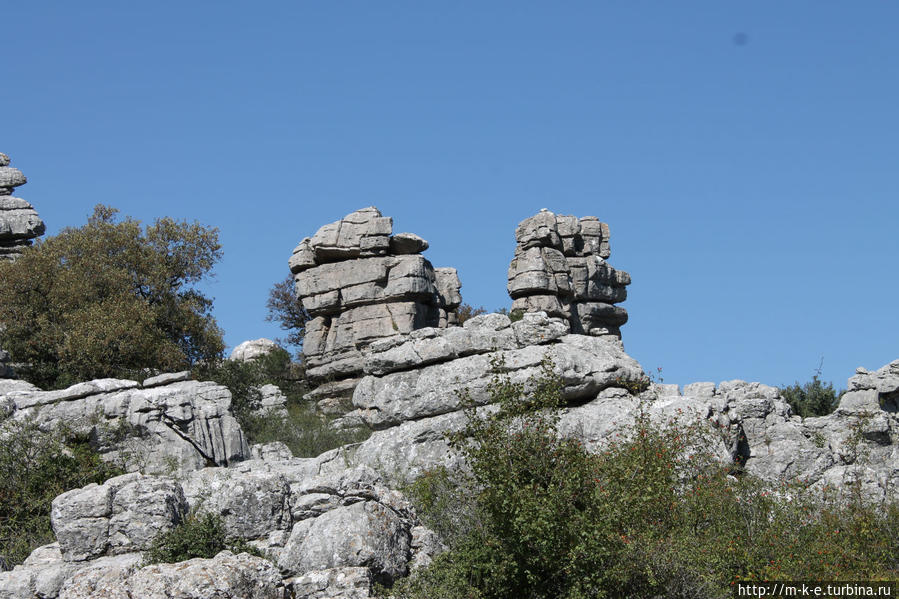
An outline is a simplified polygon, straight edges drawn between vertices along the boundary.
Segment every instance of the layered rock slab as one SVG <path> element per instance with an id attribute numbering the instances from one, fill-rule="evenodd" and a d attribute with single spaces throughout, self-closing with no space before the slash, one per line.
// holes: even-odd
<path id="1" fill-rule="evenodd" d="M 567 334 L 568 323 L 537 312 L 513 323 L 503 314 L 480 315 L 466 322 L 463 328 L 416 331 L 409 340 L 390 347 L 387 341 L 371 346 L 366 354 L 366 369 L 373 374 L 362 379 L 353 395 L 354 414 L 371 427 L 377 429 L 460 410 L 463 395 L 479 406 L 490 401 L 488 386 L 500 368 L 513 382 L 526 383 L 540 375 L 543 361 L 550 360 L 554 372 L 561 378 L 563 399 L 568 402 L 589 401 L 605 388 L 640 381 L 645 375 L 637 362 L 625 354 L 619 339 Z"/>
<path id="2" fill-rule="evenodd" d="M 81 571 L 65 582 L 59 594 L 59 599 L 85 599 L 101 597 L 128 599 L 138 597 L 142 599 L 210 599 L 284 599 L 284 586 L 280 575 L 275 565 L 264 559 L 244 553 L 236 555 L 225 550 L 211 559 L 198 558 L 175 564 L 159 564 L 140 567 L 136 564 L 121 566 L 117 568 L 92 568 Z"/>

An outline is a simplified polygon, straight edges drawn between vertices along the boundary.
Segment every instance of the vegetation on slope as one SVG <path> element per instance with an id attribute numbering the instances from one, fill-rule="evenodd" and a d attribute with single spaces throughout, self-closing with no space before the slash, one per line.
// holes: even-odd
<path id="1" fill-rule="evenodd" d="M 200 367 L 195 371 L 195 377 L 204 380 L 211 380 L 228 387 L 232 394 L 232 411 L 239 422 L 250 444 L 278 441 L 285 443 L 296 457 L 313 457 L 339 446 L 364 440 L 371 432 L 367 430 L 337 430 L 329 426 L 330 419 L 316 411 L 314 404 L 302 399 L 308 389 L 304 374 L 300 365 L 291 361 L 287 351 L 278 349 L 261 357 L 247 361 L 220 360 Z M 287 397 L 287 417 L 259 411 L 261 399 L 260 387 L 267 384 L 275 384 Z"/>
<path id="2" fill-rule="evenodd" d="M 258 556 L 262 555 L 259 550 L 240 539 L 236 539 L 227 535 L 222 517 L 212 513 L 190 513 L 174 528 L 156 537 L 149 549 L 144 552 L 143 561 L 145 565 L 160 563 L 175 563 L 195 558 L 213 558 L 220 552 L 226 550 L 236 553 L 246 552 Z"/>
<path id="3" fill-rule="evenodd" d="M 470 598 L 731 597 L 733 583 L 743 580 L 856 580 L 897 577 L 899 570 L 899 506 L 867 504 L 859 491 L 838 503 L 833 497 L 816 495 L 798 484 L 768 485 L 718 462 L 709 449 L 715 431 L 702 425 L 656 424 L 643 412 L 628 434 L 613 438 L 601 451 L 590 453 L 575 439 L 560 436 L 557 429 L 559 400 L 558 383 L 548 369 L 530 392 L 497 376 L 490 389 L 499 411 L 488 416 L 469 410 L 468 425 L 452 440 L 471 468 L 467 474 L 435 470 L 418 480 L 410 490 L 426 523 L 440 533 L 451 548 L 427 568 L 396 584 L 389 592 L 397 598 Z"/>
<path id="4" fill-rule="evenodd" d="M 100 483 L 123 472 L 115 466 L 103 462 L 95 451 L 91 449 L 87 439 L 78 438 L 62 428 L 49 433 L 40 430 L 34 423 L 6 420 L 4 424 L 2 442 L 0 446 L 0 560 L 10 567 L 23 561 L 33 549 L 56 540 L 50 524 L 51 500 L 65 491 L 81 487 L 93 482 Z"/>

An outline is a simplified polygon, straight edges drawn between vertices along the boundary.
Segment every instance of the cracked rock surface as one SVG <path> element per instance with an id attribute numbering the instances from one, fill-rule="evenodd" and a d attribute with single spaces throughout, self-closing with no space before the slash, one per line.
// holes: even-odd
<path id="1" fill-rule="evenodd" d="M 50 430 L 64 423 L 75 432 L 95 439 L 98 450 L 105 459 L 118 463 L 127 469 L 151 473 L 198 469 L 211 465 L 227 465 L 248 458 L 250 454 L 243 432 L 230 410 L 231 395 L 227 388 L 214 383 L 189 380 L 189 373 L 162 374 L 146 380 L 142 385 L 134 381 L 115 379 L 101 379 L 77 384 L 63 390 L 43 391 L 23 381 L 0 381 L 0 405 L 7 405 L 12 420 L 34 420 L 42 429 Z"/>

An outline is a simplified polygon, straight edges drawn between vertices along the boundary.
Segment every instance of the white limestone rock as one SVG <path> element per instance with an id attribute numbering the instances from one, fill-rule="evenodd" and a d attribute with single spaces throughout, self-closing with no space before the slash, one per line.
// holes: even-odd
<path id="1" fill-rule="evenodd" d="M 541 346 L 529 346 L 501 351 L 494 354 L 477 354 L 412 370 L 389 373 L 381 377 L 366 376 L 354 391 L 353 404 L 366 424 L 376 429 L 459 410 L 461 406 L 461 395 L 464 391 L 477 406 L 489 402 L 488 385 L 493 377 L 493 364 L 499 359 L 513 382 L 526 383 L 540 374 L 541 363 L 546 358 L 552 360 L 555 372 L 562 378 L 563 396 L 566 400 L 585 400 L 595 396 L 604 388 L 642 379 L 644 375 L 638 363 L 626 355 L 616 339 L 573 335 L 566 335 L 557 343 Z"/>
<path id="2" fill-rule="evenodd" d="M 322 570 L 315 570 L 290 579 L 285 582 L 288 589 L 296 599 L 368 599 L 371 595 L 373 582 L 370 570 L 364 567 L 342 567 Z"/>
<path id="3" fill-rule="evenodd" d="M 262 357 L 281 347 L 275 342 L 266 338 L 261 338 L 254 340 L 248 340 L 241 343 L 233 349 L 229 357 L 230 360 L 244 362 Z"/>
<path id="4" fill-rule="evenodd" d="M 283 570 L 298 576 L 314 570 L 365 566 L 371 569 L 376 579 L 392 580 L 407 573 L 411 546 L 409 528 L 395 512 L 375 501 L 362 501 L 337 509 L 330 510 L 315 518 L 304 519 L 294 525 L 290 538 L 279 561 L 279 567 Z"/>
<path id="5" fill-rule="evenodd" d="M 225 550 L 211 559 L 198 558 L 175 564 L 157 564 L 139 568 L 135 566 L 103 570 L 98 568 L 80 572 L 65 583 L 58 599 L 85 599 L 103 597 L 111 599 L 171 599 L 175 597 L 181 599 L 284 599 L 284 589 L 281 577 L 273 563 L 264 559 L 244 553 L 236 555 Z"/>
<path id="6" fill-rule="evenodd" d="M 212 513 L 221 516 L 227 534 L 247 540 L 259 538 L 274 530 L 289 529 L 291 525 L 290 486 L 287 479 L 280 473 L 254 467 L 250 462 L 230 468 L 208 468 L 189 473 L 182 481 L 184 495 L 190 508 L 201 513 Z"/>
<path id="7" fill-rule="evenodd" d="M 390 238 L 389 245 L 390 253 L 394 255 L 413 254 L 418 254 L 428 249 L 429 245 L 427 241 L 418 235 L 411 233 L 399 233 L 394 235 Z"/>

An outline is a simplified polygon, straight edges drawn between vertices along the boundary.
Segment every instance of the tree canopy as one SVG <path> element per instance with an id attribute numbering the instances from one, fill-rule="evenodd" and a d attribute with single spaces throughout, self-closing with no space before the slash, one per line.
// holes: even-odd
<path id="1" fill-rule="evenodd" d="M 206 278 L 222 254 L 217 229 L 164 217 L 147 226 L 130 218 L 117 220 L 117 210 L 99 204 L 85 226 L 65 229 L 28 249 L 17 262 L 0 264 L 0 344 L 20 366 L 18 370 L 23 377 L 43 387 L 59 387 L 87 379 L 105 377 L 141 378 L 152 372 L 187 369 L 199 361 L 220 358 L 224 348 L 222 333 L 211 314 L 212 301 L 194 286 Z"/>

